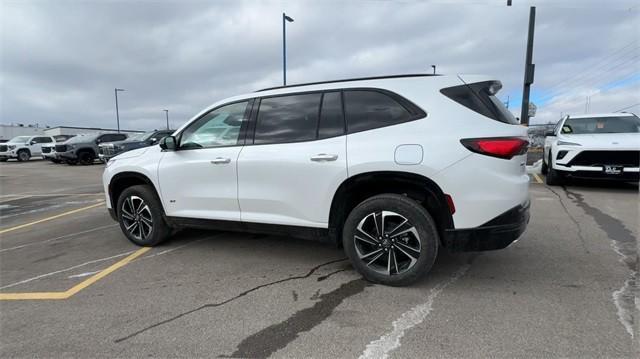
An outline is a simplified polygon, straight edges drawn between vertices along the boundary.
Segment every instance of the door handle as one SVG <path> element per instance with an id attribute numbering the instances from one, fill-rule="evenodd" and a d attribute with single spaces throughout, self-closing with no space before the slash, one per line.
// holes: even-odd
<path id="1" fill-rule="evenodd" d="M 339 155 L 334 154 L 330 154 L 320 153 L 310 158 L 311 161 L 320 162 L 334 161 L 337 160 L 338 156 Z"/>
<path id="2" fill-rule="evenodd" d="M 212 165 L 213 164 L 227 164 L 231 162 L 230 158 L 229 158 L 218 157 L 213 160 L 210 161 Z"/>

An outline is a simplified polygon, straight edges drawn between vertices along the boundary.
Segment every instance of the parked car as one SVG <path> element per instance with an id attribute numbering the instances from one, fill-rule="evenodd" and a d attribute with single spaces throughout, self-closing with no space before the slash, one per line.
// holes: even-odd
<path id="1" fill-rule="evenodd" d="M 76 135 L 57 135 L 53 137 L 55 142 L 43 144 L 41 148 L 42 156 L 43 159 L 51 161 L 55 163 L 60 163 L 61 161 L 55 149 L 56 144 L 61 144 L 75 136 Z"/>
<path id="2" fill-rule="evenodd" d="M 267 89 L 217 102 L 197 115 L 158 145 L 130 151 L 108 161 L 103 177 L 108 209 L 128 239 L 141 246 L 154 246 L 169 238 L 173 229 L 188 226 L 280 234 L 305 238 L 320 238 L 342 245 L 353 266 L 368 280 L 389 285 L 407 285 L 430 270 L 441 247 L 454 251 L 473 251 L 505 248 L 524 232 L 529 219 L 529 178 L 525 170 L 527 143 L 526 131 L 495 96 L 501 83 L 485 76 L 447 76 L 405 75 L 324 82 Z"/>
<path id="3" fill-rule="evenodd" d="M 92 164 L 98 157 L 98 145 L 105 142 L 121 141 L 127 138 L 127 134 L 119 133 L 106 133 L 102 134 L 95 134 L 79 135 L 70 139 L 63 144 L 59 144 L 55 146 L 55 150 L 61 160 L 71 165 L 79 164 L 86 165 Z"/>
<path id="4" fill-rule="evenodd" d="M 101 161 L 105 162 L 117 155 L 134 149 L 146 147 L 158 144 L 161 139 L 171 134 L 176 130 L 156 130 L 134 135 L 122 141 L 103 143 L 99 144 L 99 150 L 98 154 Z"/>
<path id="5" fill-rule="evenodd" d="M 610 114 L 566 116 L 558 123 L 554 129 L 548 132 L 545 141 L 542 171 L 546 176 L 546 183 L 550 185 L 561 185 L 569 178 L 614 180 L 632 182 L 638 182 L 640 178 L 640 119 L 632 113 L 610 113 Z"/>
<path id="6" fill-rule="evenodd" d="M 18 136 L 5 143 L 0 145 L 0 162 L 4 162 L 12 158 L 22 162 L 23 161 L 28 161 L 32 156 L 41 156 L 41 146 L 46 143 L 53 143 L 54 141 L 52 137 L 48 136 L 39 136 Z"/>

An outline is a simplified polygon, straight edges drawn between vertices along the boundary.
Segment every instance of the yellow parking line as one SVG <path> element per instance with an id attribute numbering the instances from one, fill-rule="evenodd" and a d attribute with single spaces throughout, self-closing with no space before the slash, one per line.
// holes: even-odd
<path id="1" fill-rule="evenodd" d="M 539 174 L 533 173 L 533 177 L 534 177 L 537 183 L 541 184 L 543 183 L 542 179 L 537 175 Z"/>
<path id="2" fill-rule="evenodd" d="M 45 218 L 31 222 L 4 229 L 0 229 L 0 234 L 2 234 L 20 229 L 27 227 L 44 222 L 52 220 L 72 214 L 76 213 L 93 208 L 104 205 L 105 201 L 101 201 L 101 202 L 88 206 L 61 213 L 61 214 L 56 215 Z"/>
<path id="3" fill-rule="evenodd" d="M 101 279 L 124 266 L 151 249 L 150 247 L 145 247 L 140 249 L 114 264 L 64 292 L 46 292 L 4 293 L 0 293 L 0 300 L 52 300 L 67 299 Z"/>

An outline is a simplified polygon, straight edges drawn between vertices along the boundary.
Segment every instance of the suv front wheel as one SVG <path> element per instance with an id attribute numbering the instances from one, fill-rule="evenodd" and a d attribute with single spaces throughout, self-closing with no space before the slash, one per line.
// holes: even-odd
<path id="1" fill-rule="evenodd" d="M 367 199 L 354 208 L 345 222 L 343 230 L 343 243 L 345 251 L 355 269 L 369 281 L 392 286 L 401 286 L 410 284 L 428 272 L 434 264 L 438 252 L 439 236 L 436 226 L 430 214 L 417 202 L 403 195 L 391 194 L 382 194 Z"/>
<path id="2" fill-rule="evenodd" d="M 138 185 L 127 188 L 123 191 L 119 197 L 117 205 L 117 210 L 118 220 L 122 231 L 129 240 L 134 243 L 141 246 L 155 246 L 166 240 L 171 235 L 171 229 L 165 222 L 161 203 L 154 191 L 147 185 Z"/>

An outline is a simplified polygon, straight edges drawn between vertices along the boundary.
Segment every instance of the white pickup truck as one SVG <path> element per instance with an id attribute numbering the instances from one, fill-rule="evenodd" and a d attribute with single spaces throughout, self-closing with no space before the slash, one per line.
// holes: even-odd
<path id="1" fill-rule="evenodd" d="M 0 145 L 0 162 L 5 162 L 9 159 L 13 158 L 19 161 L 27 161 L 34 156 L 41 156 L 41 148 L 43 144 L 54 142 L 54 138 L 49 136 L 43 136 L 40 135 L 36 136 L 16 136 L 6 143 Z"/>

